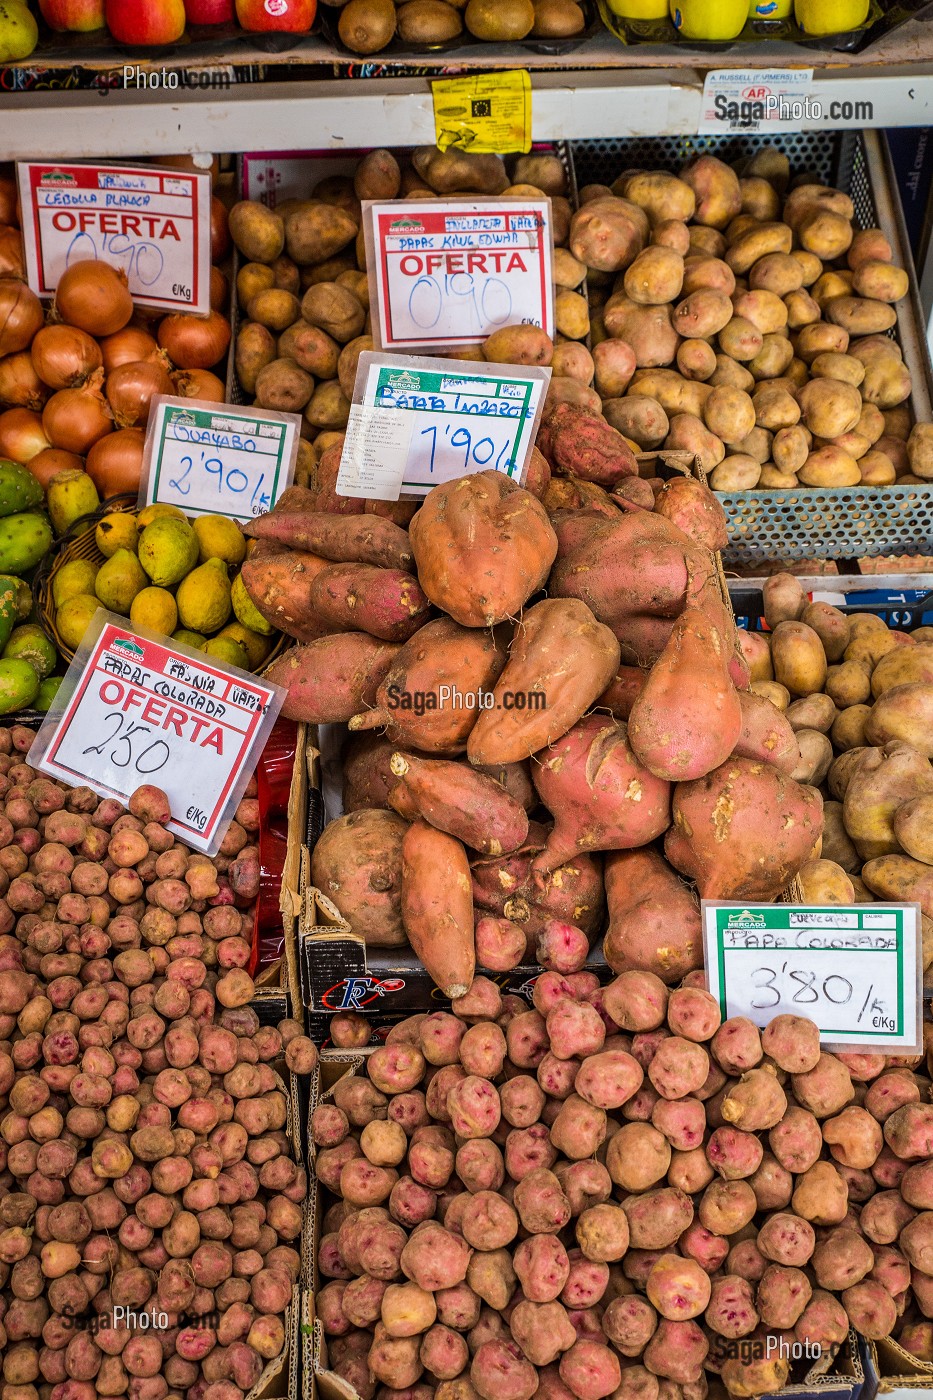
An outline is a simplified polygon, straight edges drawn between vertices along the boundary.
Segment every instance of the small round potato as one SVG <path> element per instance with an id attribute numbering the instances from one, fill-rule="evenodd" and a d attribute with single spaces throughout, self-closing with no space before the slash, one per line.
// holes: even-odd
<path id="1" fill-rule="evenodd" d="M 709 484 L 714 491 L 723 492 L 733 492 L 753 489 L 758 486 L 762 468 L 760 463 L 754 458 L 746 454 L 737 453 L 725 457 L 713 470 L 709 478 Z"/>
<path id="2" fill-rule="evenodd" d="M 826 446 L 811 452 L 805 464 L 798 471 L 798 480 L 805 485 L 819 487 L 843 487 L 858 484 L 861 478 L 858 462 L 841 449 L 834 446 Z"/>

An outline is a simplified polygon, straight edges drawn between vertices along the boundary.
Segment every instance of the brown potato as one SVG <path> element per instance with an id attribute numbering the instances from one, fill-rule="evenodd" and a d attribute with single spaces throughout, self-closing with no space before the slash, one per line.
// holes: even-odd
<path id="1" fill-rule="evenodd" d="M 285 243 L 285 229 L 281 215 L 256 201 L 239 201 L 229 210 L 228 221 L 230 236 L 238 250 L 250 262 L 270 264 L 282 253 Z"/>
<path id="2" fill-rule="evenodd" d="M 691 255 L 685 259 L 684 265 L 683 294 L 686 297 L 697 291 L 706 290 L 719 291 L 730 297 L 735 290 L 736 284 L 735 276 L 728 264 L 719 258 L 705 255 Z"/>
<path id="3" fill-rule="evenodd" d="M 732 317 L 732 302 L 726 294 L 710 290 L 702 290 L 690 294 L 673 309 L 672 324 L 675 331 L 686 338 L 709 338 L 721 331 Z"/>
<path id="4" fill-rule="evenodd" d="M 685 258 L 688 252 L 690 243 L 690 233 L 685 223 L 675 219 L 669 218 L 662 220 L 653 227 L 651 234 L 651 243 L 656 246 L 669 247 Z"/>
<path id="5" fill-rule="evenodd" d="M 810 451 L 810 436 L 805 427 L 798 426 L 781 429 L 775 433 L 772 445 L 772 454 L 776 467 L 783 473 L 796 473 L 806 461 Z"/>
<path id="6" fill-rule="evenodd" d="M 820 638 L 829 663 L 838 662 L 843 656 L 850 639 L 851 631 L 848 616 L 837 608 L 824 602 L 810 602 L 805 608 L 800 619 L 814 630 Z M 813 725 L 818 728 L 823 726 Z"/>
<path id="7" fill-rule="evenodd" d="M 752 456 L 763 465 L 772 459 L 772 449 L 773 435 L 766 429 L 755 427 L 742 442 L 736 445 L 736 450 Z"/>
<path id="8" fill-rule="evenodd" d="M 767 254 L 759 259 L 749 268 L 748 275 L 749 288 L 753 290 L 767 290 L 782 298 L 801 289 L 803 285 L 803 270 L 799 262 L 789 253 L 777 252 Z"/>
<path id="9" fill-rule="evenodd" d="M 682 340 L 677 350 L 676 361 L 680 373 L 687 379 L 705 381 L 710 380 L 717 368 L 717 356 L 709 342 L 698 339 Z"/>
<path id="10" fill-rule="evenodd" d="M 684 268 L 683 258 L 671 249 L 650 245 L 640 253 L 624 273 L 624 291 L 631 301 L 646 305 L 658 305 L 678 300 L 683 282 Z"/>
<path id="11" fill-rule="evenodd" d="M 555 299 L 555 324 L 558 332 L 573 340 L 582 340 L 589 334 L 590 326 L 588 303 L 586 297 L 573 290 L 562 288 L 557 291 Z"/>
<path id="12" fill-rule="evenodd" d="M 865 728 L 872 709 L 866 704 L 854 704 L 840 712 L 833 725 L 831 736 L 832 742 L 837 749 L 846 752 L 863 749 L 866 745 Z"/>
<path id="13" fill-rule="evenodd" d="M 796 330 L 806 325 L 813 324 L 821 320 L 821 309 L 807 291 L 801 289 L 787 294 L 784 298 L 788 313 L 788 327 L 792 330 Z"/>
<path id="14" fill-rule="evenodd" d="M 907 443 L 907 456 L 912 474 L 925 481 L 933 480 L 933 424 L 916 424 L 911 430 Z"/>
<path id="15" fill-rule="evenodd" d="M 670 421 L 670 427 L 665 443 L 665 447 L 689 452 L 696 456 L 704 471 L 709 472 L 722 461 L 725 455 L 725 450 L 722 440 L 707 429 L 701 419 L 690 414 L 682 413 L 674 416 Z"/>
<path id="16" fill-rule="evenodd" d="M 799 421 L 801 410 L 796 400 L 786 389 L 767 382 L 756 387 L 752 400 L 757 425 L 776 433 L 783 429 L 793 427 Z"/>
<path id="17" fill-rule="evenodd" d="M 858 462 L 842 449 L 835 446 L 824 446 L 810 453 L 805 464 L 798 471 L 798 479 L 802 484 L 817 487 L 842 487 L 855 485 L 862 479 Z"/>
<path id="18" fill-rule="evenodd" d="M 833 747 L 826 735 L 816 730 L 807 729 L 796 730 L 796 737 L 800 752 L 800 760 L 791 775 L 794 780 L 800 783 L 818 787 L 825 779 L 833 759 Z"/>
<path id="19" fill-rule="evenodd" d="M 636 173 L 625 179 L 618 191 L 625 198 L 644 210 L 653 226 L 670 219 L 686 224 L 693 218 L 696 207 L 696 196 L 690 184 L 665 171 L 645 171 Z"/>
<path id="20" fill-rule="evenodd" d="M 236 281 L 238 306 L 246 307 L 256 294 L 275 286 L 275 273 L 271 267 L 257 262 L 249 262 L 242 265 L 238 271 Z"/>
<path id="21" fill-rule="evenodd" d="M 758 485 L 763 489 L 779 489 L 792 488 L 798 485 L 798 478 L 796 473 L 788 473 L 780 470 L 772 464 L 767 463 L 762 466 Z"/>
<path id="22" fill-rule="evenodd" d="M 689 253 L 720 259 L 724 256 L 727 244 L 725 237 L 717 229 L 696 224 L 690 225 L 690 236 Z"/>
<path id="23" fill-rule="evenodd" d="M 342 391 L 338 381 L 331 381 L 317 385 L 304 412 L 304 420 L 310 427 L 325 430 L 344 430 L 349 417 L 350 402 Z"/>
<path id="24" fill-rule="evenodd" d="M 574 256 L 594 271 L 613 272 L 627 268 L 647 243 L 649 229 L 648 218 L 643 210 L 629 201 L 614 197 L 597 199 L 586 204 L 573 215 L 570 228 L 569 245 Z M 499 0 L 488 0 L 495 5 Z"/>
<path id="25" fill-rule="evenodd" d="M 290 212 L 285 220 L 285 240 L 289 257 L 300 266 L 319 263 L 338 253 L 356 238 L 359 228 L 357 220 L 344 210 L 320 201 L 305 201 Z M 351 4 L 360 3 L 360 0 L 351 0 Z M 345 9 L 341 15 L 341 23 L 346 13 Z M 375 0 L 364 0 L 368 5 Z"/>
<path id="26" fill-rule="evenodd" d="M 676 372 L 663 368 L 639 370 L 632 379 L 631 392 L 655 398 L 670 416 L 678 412 L 688 412 L 700 417 L 707 397 L 712 389 L 707 383 L 686 381 Z"/>
<path id="27" fill-rule="evenodd" d="M 354 192 L 359 200 L 393 199 L 398 196 L 401 184 L 401 174 L 398 162 L 391 151 L 384 149 L 376 149 L 365 154 L 358 163 L 354 175 Z"/>
<path id="28" fill-rule="evenodd" d="M 533 365 L 538 366 L 550 364 L 553 353 L 553 343 L 544 331 L 535 326 L 514 325 L 501 328 L 489 335 L 482 347 L 483 356 L 487 362 L 496 363 Z"/>
<path id="29" fill-rule="evenodd" d="M 607 338 L 594 345 L 592 353 L 594 365 L 594 380 L 597 390 L 603 398 L 615 398 L 621 396 L 628 387 L 636 368 L 635 355 L 631 348 L 623 341 Z"/>
<path id="30" fill-rule="evenodd" d="M 257 376 L 254 390 L 257 403 L 262 407 L 276 410 L 296 413 L 305 408 L 312 396 L 315 386 L 315 379 L 292 360 L 286 359 L 276 359 L 261 369 Z"/>
<path id="31" fill-rule="evenodd" d="M 624 293 L 616 293 L 607 302 L 603 312 L 606 328 L 610 335 L 624 340 L 634 351 L 637 367 L 642 368 L 661 368 L 673 363 L 679 343 L 679 335 L 672 322 L 672 313 L 669 305 L 655 306 L 641 305 L 633 301 Z"/>
<path id="32" fill-rule="evenodd" d="M 669 418 L 658 400 L 636 393 L 629 396 L 603 400 L 603 412 L 610 425 L 629 439 L 637 443 L 642 450 L 650 450 L 661 446 L 669 431 Z"/>
<path id="33" fill-rule="evenodd" d="M 858 423 L 861 411 L 862 401 L 857 389 L 849 384 L 826 378 L 815 378 L 801 388 L 798 395 L 805 426 L 816 436 L 833 439 L 854 429 Z"/>
<path id="34" fill-rule="evenodd" d="M 565 195 L 568 189 L 568 172 L 566 166 L 558 155 L 545 153 L 540 154 L 535 153 L 519 156 L 515 162 L 512 179 L 517 183 L 524 183 L 534 186 L 550 197 Z"/>
<path id="35" fill-rule="evenodd" d="M 772 662 L 776 680 L 787 688 L 791 695 L 804 696 L 822 691 L 826 679 L 827 661 L 820 638 L 812 628 L 799 621 L 780 622 L 775 628 L 772 637 Z"/>
<path id="36" fill-rule="evenodd" d="M 891 246 L 883 232 L 876 227 L 857 231 L 847 254 L 847 263 L 850 269 L 855 270 L 865 262 L 874 261 L 890 263 L 893 257 L 893 252 Z"/>
<path id="37" fill-rule="evenodd" d="M 586 268 L 584 264 L 575 258 L 567 248 L 554 248 L 552 264 L 552 273 L 555 285 L 572 289 L 579 287 L 586 275 Z"/>
<path id="38" fill-rule="evenodd" d="M 773 380 L 789 373 L 794 359 L 793 347 L 789 339 L 780 333 L 772 333 L 762 337 L 762 348 L 748 363 L 749 369 L 756 381 L 763 380 Z"/>
<path id="39" fill-rule="evenodd" d="M 713 386 L 727 386 L 737 388 L 751 393 L 755 386 L 755 378 L 747 368 L 731 357 L 722 353 L 716 353 L 715 358 L 715 369 L 708 382 Z"/>
<path id="40" fill-rule="evenodd" d="M 761 464 L 754 458 L 746 454 L 733 454 L 726 457 L 714 468 L 709 477 L 709 483 L 712 489 L 719 492 L 733 492 L 753 489 L 758 486 L 762 470 Z"/>
<path id="41" fill-rule="evenodd" d="M 861 482 L 866 485 L 879 486 L 893 485 L 897 479 L 897 473 L 893 464 L 885 454 L 874 450 L 868 450 L 858 461 Z"/>
<path id="42" fill-rule="evenodd" d="M 740 190 L 743 213 L 748 213 L 762 221 L 776 220 L 780 212 L 780 198 L 773 184 L 765 178 L 753 174 L 740 178 Z"/>
<path id="43" fill-rule="evenodd" d="M 837 715 L 836 707 L 830 698 L 824 693 L 813 693 L 791 703 L 786 711 L 786 718 L 794 730 L 809 729 L 825 734 L 829 732 Z"/>
<path id="44" fill-rule="evenodd" d="M 802 216 L 795 229 L 800 244 L 804 250 L 812 252 L 823 261 L 833 261 L 846 253 L 853 239 L 853 229 L 849 219 L 830 210 L 813 208 Z"/>
<path id="45" fill-rule="evenodd" d="M 741 293 L 733 298 L 733 307 L 735 314 L 749 321 L 763 334 L 781 331 L 787 324 L 787 308 L 780 296 L 770 291 L 758 289 Z"/>
<path id="46" fill-rule="evenodd" d="M 790 693 L 785 686 L 773 680 L 766 681 L 754 681 L 751 686 L 752 692 L 770 701 L 782 713 L 786 710 L 790 702 Z"/>
<path id="47" fill-rule="evenodd" d="M 843 328 L 852 335 L 869 335 L 882 332 L 894 326 L 897 319 L 896 311 L 888 303 L 858 296 L 838 295 L 828 300 L 824 307 L 824 313 L 830 322 Z"/>
<path id="48" fill-rule="evenodd" d="M 743 232 L 732 242 L 726 253 L 726 261 L 736 274 L 741 275 L 749 271 L 759 259 L 770 254 L 789 254 L 792 246 L 793 236 L 789 226 L 780 222 L 757 224 Z"/>
<path id="49" fill-rule="evenodd" d="M 720 349 L 733 359 L 742 362 L 753 362 L 762 352 L 764 344 L 764 336 L 758 327 L 750 320 L 741 315 L 733 315 L 726 324 L 720 329 L 718 338 Z"/>
<path id="50" fill-rule="evenodd" d="M 690 186 L 696 197 L 695 221 L 699 224 L 722 230 L 741 210 L 741 193 L 738 177 L 730 166 L 710 155 L 700 155 L 681 170 L 681 178 Z"/>
<path id="51" fill-rule="evenodd" d="M 732 445 L 745 439 L 756 425 L 755 407 L 749 395 L 741 390 L 728 387 L 715 387 L 707 398 L 703 415 L 707 428 L 723 442 Z"/>
<path id="52" fill-rule="evenodd" d="M 826 352 L 815 357 L 810 366 L 810 371 L 813 376 L 837 379 L 858 388 L 865 376 L 865 366 L 855 356 L 834 352 Z"/>
<path id="53" fill-rule="evenodd" d="M 842 904 L 852 904 L 855 898 L 853 886 L 844 868 L 832 859 L 826 857 L 806 862 L 797 874 L 803 890 L 803 903 L 819 906 Z"/>
<path id="54" fill-rule="evenodd" d="M 870 359 L 866 362 L 864 378 L 860 388 L 864 400 L 882 410 L 895 407 L 909 400 L 912 389 L 911 373 L 907 366 L 899 359 L 893 356 L 880 355 Z"/>
<path id="55" fill-rule="evenodd" d="M 858 264 L 853 274 L 853 289 L 859 296 L 887 303 L 892 303 L 902 300 L 909 290 L 909 278 L 906 271 L 886 261 L 867 260 Z"/>
<path id="56" fill-rule="evenodd" d="M 336 283 L 325 282 L 313 286 L 307 290 L 301 303 L 301 313 L 305 321 L 323 330 L 334 340 L 343 344 L 359 336 L 365 327 L 366 311 L 349 289 Z"/>

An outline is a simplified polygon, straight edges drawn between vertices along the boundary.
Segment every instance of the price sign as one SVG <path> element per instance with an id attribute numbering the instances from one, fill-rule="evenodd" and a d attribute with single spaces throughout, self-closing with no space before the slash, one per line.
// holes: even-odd
<path id="1" fill-rule="evenodd" d="M 447 349 L 478 344 L 499 327 L 521 324 L 539 326 L 553 336 L 552 232 L 549 200 L 462 200 L 363 202 L 364 224 L 374 337 L 377 347 L 388 350 Z"/>
<path id="2" fill-rule="evenodd" d="M 821 115 L 811 97 L 813 70 L 789 68 L 768 70 L 712 70 L 706 74 L 698 130 L 700 134 L 722 134 L 726 132 L 761 132 L 799 131 Z"/>
<path id="3" fill-rule="evenodd" d="M 228 405 L 200 404 L 191 400 L 166 396 L 155 399 L 147 428 L 139 502 L 141 507 L 154 502 L 175 505 L 191 517 L 211 513 L 240 521 L 269 511 L 294 477 L 301 421 L 298 415 Z"/>
<path id="4" fill-rule="evenodd" d="M 168 312 L 185 311 L 206 314 L 210 308 L 210 175 L 132 166 L 28 162 L 17 165 L 29 286 L 41 297 L 52 297 L 63 273 L 76 261 L 100 259 L 126 273 L 130 292 L 138 303 Z"/>
<path id="5" fill-rule="evenodd" d="M 137 787 L 151 783 L 167 793 L 174 818 L 168 828 L 194 849 L 211 854 L 217 850 L 285 697 L 284 689 L 140 627 L 102 609 L 95 616 L 30 751 L 31 764 L 65 783 L 90 786 L 101 794 L 126 802 Z"/>
<path id="6" fill-rule="evenodd" d="M 511 70 L 506 72 L 484 73 L 432 82 L 432 92 L 437 146 L 443 151 L 453 146 L 474 152 L 505 153 L 530 151 L 532 134 L 532 95 L 530 75 L 526 70 Z"/>
<path id="7" fill-rule="evenodd" d="M 819 1024 L 823 1045 L 842 1048 L 863 1047 L 886 1053 L 918 1053 L 922 1047 L 920 906 L 873 903 L 848 906 L 807 906 L 780 904 L 758 906 L 702 901 L 707 982 L 712 995 L 719 1001 L 723 1017 L 745 1016 L 761 1027 L 780 1014 L 805 1016 Z"/>
<path id="8" fill-rule="evenodd" d="M 422 496 L 440 483 L 485 470 L 499 470 L 521 484 L 534 441 L 550 374 L 550 369 L 487 365 L 477 368 L 474 363 L 363 352 L 360 357 L 351 413 L 336 486 L 338 494 L 397 501 L 399 495 Z"/>

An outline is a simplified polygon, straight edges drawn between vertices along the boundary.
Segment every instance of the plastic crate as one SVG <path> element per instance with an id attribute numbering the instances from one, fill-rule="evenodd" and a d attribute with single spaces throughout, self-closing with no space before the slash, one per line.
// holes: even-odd
<path id="1" fill-rule="evenodd" d="M 912 289 L 897 308 L 898 322 L 890 333 L 897 339 L 914 381 L 910 405 L 915 422 L 933 420 L 933 379 L 914 267 L 886 142 L 882 132 L 814 132 L 771 135 L 677 136 L 573 143 L 573 157 L 579 184 L 611 183 L 624 168 L 678 168 L 697 154 L 710 153 L 728 162 L 742 161 L 764 147 L 777 147 L 788 155 L 793 176 L 806 173 L 818 181 L 847 191 L 853 201 L 857 227 L 881 226 L 892 245 L 894 261 L 909 271 Z M 722 553 L 726 564 L 749 566 L 766 559 L 853 558 L 877 555 L 933 553 L 933 483 L 890 487 L 798 488 L 718 493 L 729 522 L 730 546 Z"/>

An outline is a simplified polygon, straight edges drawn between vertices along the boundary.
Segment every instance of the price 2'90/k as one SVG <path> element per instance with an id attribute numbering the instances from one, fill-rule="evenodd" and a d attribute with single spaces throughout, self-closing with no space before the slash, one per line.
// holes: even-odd
<path id="1" fill-rule="evenodd" d="M 212 478 L 219 495 L 242 497 L 249 490 L 251 483 L 247 474 L 237 467 L 226 466 L 220 458 L 208 456 L 202 451 L 197 465 L 207 478 Z M 192 488 L 191 476 L 196 464 L 190 454 L 180 457 L 180 465 L 185 470 L 177 476 L 169 478 L 169 485 L 182 497 L 190 496 Z M 250 509 L 253 515 L 261 514 L 270 508 L 271 503 L 268 491 L 264 491 L 265 472 L 261 472 L 249 498 Z"/>

